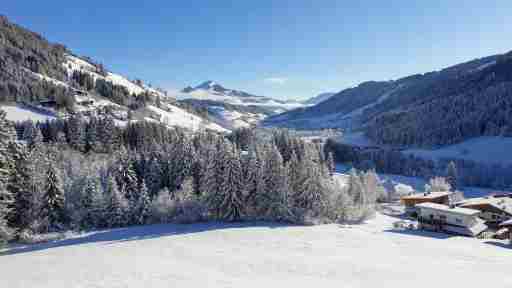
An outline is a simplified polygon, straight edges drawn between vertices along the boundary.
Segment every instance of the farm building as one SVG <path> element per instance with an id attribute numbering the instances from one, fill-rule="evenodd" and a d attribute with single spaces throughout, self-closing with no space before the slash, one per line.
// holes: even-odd
<path id="1" fill-rule="evenodd" d="M 481 211 L 480 217 L 490 225 L 497 226 L 504 221 L 508 220 L 512 218 L 512 198 L 507 197 L 491 196 L 486 197 L 478 198 L 473 198 L 462 201 L 456 204 L 460 207 L 473 209 Z"/>
<path id="2" fill-rule="evenodd" d="M 472 209 L 450 206 L 434 203 L 422 203 L 416 205 L 418 212 L 418 221 L 422 229 L 458 234 L 475 237 L 476 236 L 487 229 L 487 226 L 482 219 L 479 218 L 480 211 Z"/>
<path id="3" fill-rule="evenodd" d="M 499 226 L 501 229 L 505 229 L 507 230 L 505 234 L 506 234 L 504 238 L 508 238 L 512 245 L 512 219 L 501 223 Z"/>
<path id="4" fill-rule="evenodd" d="M 450 198 L 453 194 L 453 192 L 427 192 L 423 193 L 419 193 L 401 197 L 400 199 L 405 208 L 406 213 L 414 216 L 418 215 L 418 209 L 415 207 L 419 204 L 426 203 L 433 203 L 449 205 L 450 203 Z"/>

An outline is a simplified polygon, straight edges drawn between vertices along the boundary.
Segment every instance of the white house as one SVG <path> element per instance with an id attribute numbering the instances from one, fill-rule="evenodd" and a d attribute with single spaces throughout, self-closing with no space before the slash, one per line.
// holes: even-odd
<path id="1" fill-rule="evenodd" d="M 481 212 L 477 210 L 444 205 L 436 203 L 422 203 L 416 205 L 418 212 L 418 221 L 421 228 L 429 230 L 458 234 L 474 237 L 487 229 L 487 227 L 482 219 L 478 218 Z"/>

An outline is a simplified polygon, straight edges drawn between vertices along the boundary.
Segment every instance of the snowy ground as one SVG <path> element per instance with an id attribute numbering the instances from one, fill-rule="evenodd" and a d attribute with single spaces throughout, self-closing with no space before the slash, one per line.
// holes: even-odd
<path id="1" fill-rule="evenodd" d="M 469 160 L 482 163 L 495 164 L 512 165 L 512 153 L 509 153 L 510 147 L 512 147 L 512 137 L 485 136 L 469 139 L 460 143 L 446 146 L 436 149 L 408 149 L 403 151 L 403 153 L 410 154 L 426 159 L 431 159 L 436 160 L 445 158 Z M 348 133 L 336 138 L 336 142 L 363 147 L 379 146 L 370 141 L 361 131 L 354 133 Z"/>
<path id="2" fill-rule="evenodd" d="M 0 106 L 0 108 L 6 112 L 6 118 L 11 121 L 17 122 L 20 121 L 24 121 L 28 120 L 44 122 L 48 119 L 55 119 L 55 116 L 47 114 L 42 113 L 38 111 L 32 110 L 28 108 L 19 106 Z"/>
<path id="3" fill-rule="evenodd" d="M 261 223 L 251 224 L 219 224 L 163 225 L 147 226 L 92 233 L 81 237 L 9 251 L 0 257 L 0 286 L 12 288 L 25 287 L 257 287 L 357 287 L 446 287 L 453 285 L 460 287 L 490 287 L 491 282 L 496 287 L 512 287 L 512 275 L 509 270 L 512 264 L 511 248 L 506 243 L 423 232 L 406 232 L 396 231 L 391 228 L 395 218 L 378 213 L 377 218 L 362 225 L 354 226 L 326 225 L 311 227 L 300 227 Z"/>
<path id="4" fill-rule="evenodd" d="M 461 143 L 447 146 L 435 150 L 417 149 L 410 149 L 403 152 L 413 154 L 419 157 L 433 159 L 450 158 L 454 158 L 470 160 L 477 162 L 488 163 L 495 163 L 507 165 L 512 165 L 512 153 L 510 153 L 510 147 L 512 147 L 512 137 L 501 137 L 483 136 L 467 140 Z"/>

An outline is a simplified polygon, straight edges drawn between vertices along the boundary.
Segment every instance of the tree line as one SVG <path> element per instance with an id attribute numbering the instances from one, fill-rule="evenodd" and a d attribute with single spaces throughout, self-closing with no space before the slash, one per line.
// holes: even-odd
<path id="1" fill-rule="evenodd" d="M 79 116 L 42 123 L 26 122 L 15 126 L 5 120 L 4 113 L 0 112 L 1 141 L 0 226 L 4 240 L 12 236 L 22 239 L 38 233 L 57 232 L 69 229 L 82 230 L 171 222 L 189 223 L 210 220 L 234 221 L 247 220 L 264 220 L 308 224 L 365 219 L 372 213 L 376 199 L 378 181 L 374 172 L 353 172 L 349 185 L 342 185 L 334 175 L 333 158 L 324 152 L 319 145 L 304 142 L 285 131 L 274 130 L 261 137 L 254 137 L 245 131 L 235 138 L 204 131 L 193 133 L 178 128 L 172 129 L 155 123 L 135 122 L 123 127 L 115 126 L 108 115 L 86 119 Z"/>

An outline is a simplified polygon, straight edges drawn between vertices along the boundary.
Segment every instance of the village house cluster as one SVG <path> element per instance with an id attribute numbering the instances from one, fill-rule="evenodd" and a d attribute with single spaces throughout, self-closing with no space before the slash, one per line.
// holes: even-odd
<path id="1" fill-rule="evenodd" d="M 507 193 L 495 194 L 484 197 L 476 198 L 472 198 L 456 201 L 455 192 L 428 192 L 409 195 L 401 198 L 401 202 L 405 207 L 406 214 L 418 220 L 418 228 L 433 231 L 463 235 L 473 237 L 503 239 L 510 239 L 512 244 L 512 193 Z"/>

